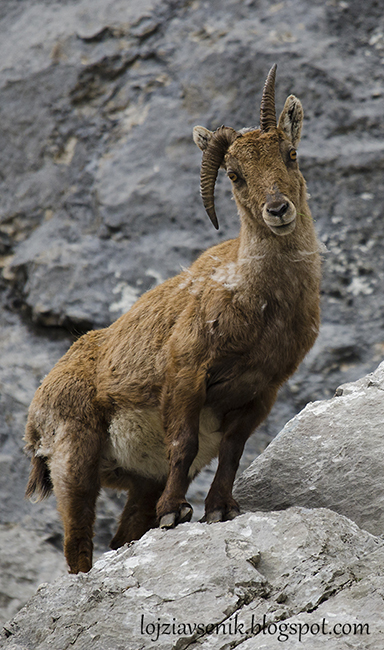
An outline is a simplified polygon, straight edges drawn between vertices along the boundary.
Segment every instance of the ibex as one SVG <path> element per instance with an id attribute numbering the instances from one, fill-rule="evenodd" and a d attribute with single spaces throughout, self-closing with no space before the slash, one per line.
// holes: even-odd
<path id="1" fill-rule="evenodd" d="M 319 327 L 320 254 L 308 203 L 305 181 L 299 170 L 296 151 L 302 129 L 303 111 L 300 101 L 290 94 L 279 117 L 276 121 L 274 90 L 276 65 L 272 67 L 265 82 L 261 105 L 260 128 L 236 130 L 223 126 L 212 132 L 198 125 L 194 129 L 194 141 L 203 152 L 201 171 L 201 192 L 204 206 L 214 226 L 218 227 L 214 204 L 214 188 L 219 168 L 223 167 L 231 181 L 241 223 L 240 236 L 208 249 L 186 270 L 144 294 L 128 312 L 106 329 L 91 331 L 79 338 L 43 381 L 31 403 L 26 430 L 26 451 L 32 454 L 30 477 L 25 496 L 31 497 L 36 491 L 41 499 L 54 490 L 64 527 L 64 550 L 70 572 L 88 571 L 92 565 L 93 533 L 96 500 L 102 485 L 129 492 L 117 532 L 110 544 L 112 550 L 140 537 L 152 527 L 170 528 L 191 519 L 192 509 L 185 496 L 191 480 L 218 454 L 217 471 L 205 501 L 205 522 L 212 523 L 234 518 L 240 510 L 232 495 L 232 486 L 246 440 L 269 413 L 281 385 L 289 378 L 315 341 Z"/>

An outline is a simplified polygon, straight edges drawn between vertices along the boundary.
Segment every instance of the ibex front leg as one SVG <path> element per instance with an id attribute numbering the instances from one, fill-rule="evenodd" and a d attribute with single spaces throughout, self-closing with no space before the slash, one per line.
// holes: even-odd
<path id="1" fill-rule="evenodd" d="M 252 402 L 239 409 L 229 412 L 224 420 L 224 431 L 219 451 L 219 462 L 215 476 L 205 502 L 205 514 L 203 520 L 212 523 L 232 519 L 240 512 L 239 506 L 232 495 L 233 484 L 245 443 L 254 430 L 267 416 L 276 398 L 276 389 L 271 389 L 260 396 Z"/>
<path id="2" fill-rule="evenodd" d="M 190 521 L 193 511 L 192 507 L 186 500 L 185 496 L 190 482 L 189 469 L 198 452 L 199 417 L 201 408 L 205 397 L 205 377 L 185 375 L 173 380 L 171 391 L 165 393 L 163 404 L 163 416 L 167 437 L 169 453 L 169 472 L 165 489 L 157 505 L 157 516 L 160 528 L 172 528 L 180 523 Z"/>

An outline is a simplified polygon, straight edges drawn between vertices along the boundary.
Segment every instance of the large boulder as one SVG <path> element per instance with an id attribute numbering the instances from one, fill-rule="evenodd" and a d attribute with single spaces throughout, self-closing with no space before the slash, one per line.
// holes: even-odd
<path id="1" fill-rule="evenodd" d="M 141 540 L 101 558 L 88 574 L 64 577 L 51 584 L 42 585 L 26 606 L 4 627 L 1 639 L 4 650 L 47 650 L 51 648 L 63 650 L 112 650 L 127 648 L 131 650 L 158 647 L 163 649 L 188 648 L 225 649 L 233 645 L 244 650 L 255 648 L 280 648 L 283 641 L 287 647 L 319 648 L 326 643 L 328 648 L 340 650 L 363 647 L 367 650 L 378 650 L 384 643 L 382 623 L 382 596 L 384 585 L 384 541 L 359 528 L 347 518 L 325 509 L 312 510 L 292 508 L 284 512 L 247 514 L 221 524 L 185 524 L 172 531 L 154 530 L 146 534 Z"/>
<path id="2" fill-rule="evenodd" d="M 376 535 L 384 535 L 384 361 L 376 371 L 355 382 L 339 386 L 333 399 L 308 404 L 296 417 L 289 421 L 267 448 L 236 481 L 234 493 L 242 508 L 247 511 L 280 510 L 295 505 L 311 508 L 326 507 L 350 518 L 362 528 Z"/>

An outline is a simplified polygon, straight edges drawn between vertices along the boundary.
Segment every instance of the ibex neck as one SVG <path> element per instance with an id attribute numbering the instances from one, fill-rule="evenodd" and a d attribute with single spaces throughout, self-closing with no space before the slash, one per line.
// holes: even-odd
<path id="1" fill-rule="evenodd" d="M 295 282 L 295 276 L 311 276 L 318 283 L 320 276 L 320 247 L 310 216 L 298 215 L 295 231 L 288 235 L 279 236 L 269 232 L 262 225 L 258 227 L 248 219 L 243 218 L 239 237 L 238 264 L 241 268 L 242 277 L 247 278 L 247 285 L 254 285 L 259 292 L 261 285 L 274 285 L 276 278 L 287 285 Z"/>
<path id="2" fill-rule="evenodd" d="M 288 235 L 277 235 L 271 232 L 268 227 L 263 223 L 257 223 L 255 219 L 247 210 L 243 208 L 239 210 L 241 219 L 241 227 L 239 237 L 239 262 L 243 259 L 250 257 L 258 258 L 262 259 L 265 256 L 269 258 L 273 258 L 286 255 L 295 257 L 298 252 L 306 257 L 312 253 L 317 254 L 319 250 L 319 245 L 308 206 L 306 206 L 305 212 L 296 216 L 297 223 L 294 232 Z"/>

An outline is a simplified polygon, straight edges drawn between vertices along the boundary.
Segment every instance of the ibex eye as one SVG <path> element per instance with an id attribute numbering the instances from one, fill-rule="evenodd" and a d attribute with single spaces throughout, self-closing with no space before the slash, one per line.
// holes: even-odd
<path id="1" fill-rule="evenodd" d="M 298 160 L 297 159 L 297 153 L 295 149 L 291 149 L 289 153 L 290 159 L 294 161 Z"/>
<path id="2" fill-rule="evenodd" d="M 231 181 L 236 182 L 238 180 L 238 176 L 235 172 L 229 171 L 228 173 L 228 177 L 229 177 Z"/>

